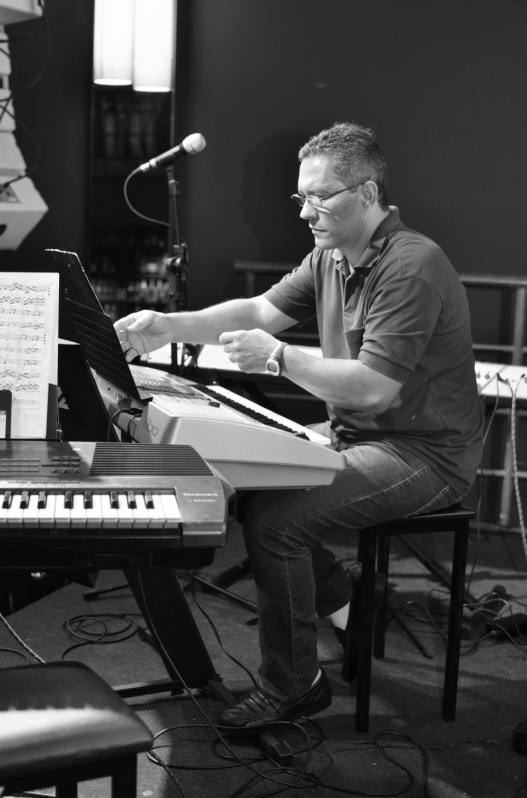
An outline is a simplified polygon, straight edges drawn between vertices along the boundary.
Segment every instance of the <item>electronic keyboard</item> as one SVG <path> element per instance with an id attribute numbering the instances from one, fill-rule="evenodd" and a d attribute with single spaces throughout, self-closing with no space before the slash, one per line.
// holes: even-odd
<path id="1" fill-rule="evenodd" d="M 95 372 L 95 379 L 110 416 L 114 416 L 114 423 L 140 444 L 191 444 L 206 461 L 216 468 L 235 489 L 306 488 L 330 484 L 338 472 L 346 468 L 346 461 L 343 455 L 329 448 L 329 439 L 226 389 L 216 385 L 205 386 L 155 369 L 132 366 L 131 371 L 144 404 L 132 403 L 110 382 Z M 149 393 L 151 401 L 144 401 Z"/>
<path id="2" fill-rule="evenodd" d="M 90 540 L 97 546 L 102 541 L 123 544 L 126 539 L 137 544 L 141 538 L 151 548 L 179 548 L 216 547 L 225 545 L 228 502 L 234 491 L 190 446 L 139 446 L 123 443 L 70 443 L 50 441 L 4 441 L 0 442 L 0 538 L 5 545 L 6 538 L 47 540 L 45 545 L 55 545 L 60 538 L 73 547 Z"/>

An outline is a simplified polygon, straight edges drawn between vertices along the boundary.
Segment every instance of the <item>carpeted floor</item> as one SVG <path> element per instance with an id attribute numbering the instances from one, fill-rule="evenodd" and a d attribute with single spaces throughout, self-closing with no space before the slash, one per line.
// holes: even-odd
<path id="1" fill-rule="evenodd" d="M 230 739 L 231 750 L 249 763 L 240 765 L 217 739 L 206 720 L 217 718 L 220 704 L 210 696 L 174 697 L 165 694 L 128 700 L 154 733 L 164 732 L 156 741 L 156 755 L 176 768 L 166 770 L 140 755 L 138 797 L 159 798 L 182 795 L 186 798 L 255 797 L 277 793 L 305 767 L 305 774 L 281 794 L 326 798 L 340 794 L 429 796 L 433 798 L 518 798 L 527 794 L 527 757 L 512 751 L 512 730 L 527 717 L 526 664 L 527 644 L 520 639 L 498 641 L 490 636 L 478 644 L 467 640 L 461 660 L 456 722 L 446 723 L 440 718 L 445 644 L 423 609 L 432 610 L 437 621 L 447 606 L 447 593 L 420 563 L 395 540 L 391 554 L 390 601 L 396 608 L 405 605 L 403 617 L 426 649 L 426 657 L 393 619 L 388 628 L 385 660 L 374 661 L 370 733 L 360 736 L 354 730 L 355 686 L 346 684 L 340 676 L 340 651 L 328 622 L 319 621 L 319 654 L 333 688 L 333 705 L 300 729 L 290 729 L 288 739 L 295 752 L 294 773 L 281 773 L 267 760 L 254 740 Z M 59 660 L 78 639 L 71 639 L 63 625 L 77 615 L 102 615 L 91 628 L 100 629 L 100 621 L 106 622 L 110 631 L 124 628 L 125 621 L 115 615 L 127 615 L 142 624 L 129 588 L 103 595 L 94 602 L 85 602 L 83 587 L 72 583 L 7 618 L 20 636 L 46 661 Z M 236 692 L 249 684 L 249 676 L 220 649 L 209 623 L 197 607 L 203 607 L 217 629 L 224 649 L 254 673 L 258 665 L 257 627 L 252 611 L 228 598 L 198 589 L 195 600 L 188 589 L 196 620 L 216 668 L 228 687 Z M 469 590 L 477 600 L 499 583 L 506 588 L 513 612 L 525 612 L 527 601 L 526 559 L 519 535 L 473 533 L 469 553 L 469 571 L 475 562 Z M 113 686 L 165 677 L 165 672 L 157 652 L 135 634 L 119 643 L 78 646 L 64 656 L 88 664 Z M 226 549 L 219 551 L 208 573 L 216 573 L 245 558 L 240 528 L 233 524 Z M 414 538 L 427 555 L 448 567 L 451 539 L 447 534 Z M 332 541 L 333 550 L 345 563 L 355 562 L 357 537 Z M 109 798 L 109 780 L 83 783 L 80 798 Z M 121 573 L 103 572 L 96 585 L 101 588 L 125 583 Z M 252 600 L 255 588 L 249 575 L 231 589 Z M 0 650 L 0 668 L 23 664 L 19 656 Z M 0 624 L 0 647 L 22 649 Z M 425 777 L 423 767 L 424 755 L 430 763 Z M 268 775 L 254 783 L 255 772 Z M 406 773 L 386 757 L 407 768 Z"/>

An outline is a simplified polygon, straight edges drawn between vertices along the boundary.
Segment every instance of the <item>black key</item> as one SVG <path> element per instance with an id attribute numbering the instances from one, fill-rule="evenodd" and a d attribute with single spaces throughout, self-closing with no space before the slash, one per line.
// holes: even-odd
<path id="1" fill-rule="evenodd" d="M 47 495 L 45 491 L 40 491 L 38 495 L 38 501 L 37 503 L 38 509 L 45 509 L 47 504 Z"/>
<path id="2" fill-rule="evenodd" d="M 151 492 L 147 491 L 144 495 L 146 508 L 149 509 L 154 509 L 154 504 L 152 494 Z"/>
<path id="3" fill-rule="evenodd" d="M 93 509 L 93 507 L 92 492 L 88 490 L 89 491 L 85 491 L 83 496 L 84 500 L 84 509 Z"/>
<path id="4" fill-rule="evenodd" d="M 137 509 L 137 505 L 136 498 L 134 492 L 128 490 L 127 495 L 127 501 L 129 509 Z"/>
<path id="5" fill-rule="evenodd" d="M 8 509 L 10 508 L 13 496 L 12 491 L 6 491 L 4 495 L 4 497 L 2 505 L 2 509 Z"/>
<path id="6" fill-rule="evenodd" d="M 111 490 L 110 495 L 110 505 L 112 509 L 119 509 L 119 503 L 118 496 L 117 492 Z"/>
<path id="7" fill-rule="evenodd" d="M 21 491 L 20 509 L 27 509 L 29 504 L 29 491 L 25 490 Z"/>
<path id="8" fill-rule="evenodd" d="M 65 509 L 70 509 L 70 511 L 73 507 L 73 495 L 72 491 L 65 491 L 64 505 Z"/>

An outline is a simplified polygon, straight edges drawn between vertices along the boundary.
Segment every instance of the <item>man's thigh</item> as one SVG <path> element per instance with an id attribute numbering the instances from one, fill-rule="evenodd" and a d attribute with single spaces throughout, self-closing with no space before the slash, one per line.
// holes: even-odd
<path id="1" fill-rule="evenodd" d="M 449 506 L 458 500 L 445 481 L 416 456 L 380 442 L 356 445 L 344 451 L 348 467 L 337 474 L 331 485 L 307 490 L 260 492 L 250 504 L 244 526 L 264 528 L 282 533 L 301 532 L 301 536 L 312 544 L 340 530 L 360 529 L 389 519 Z"/>

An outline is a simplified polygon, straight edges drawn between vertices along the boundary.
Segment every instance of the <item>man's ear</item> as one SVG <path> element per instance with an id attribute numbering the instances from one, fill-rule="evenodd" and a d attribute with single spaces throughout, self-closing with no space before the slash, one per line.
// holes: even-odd
<path id="1" fill-rule="evenodd" d="M 364 183 L 362 187 L 363 205 L 366 207 L 372 207 L 378 199 L 378 189 L 377 184 L 373 181 L 369 180 Z"/>

